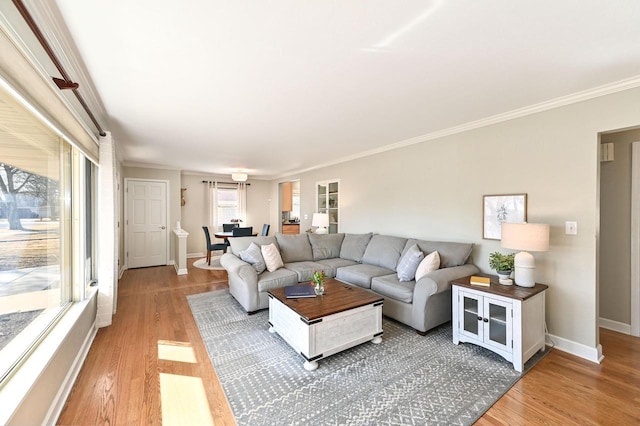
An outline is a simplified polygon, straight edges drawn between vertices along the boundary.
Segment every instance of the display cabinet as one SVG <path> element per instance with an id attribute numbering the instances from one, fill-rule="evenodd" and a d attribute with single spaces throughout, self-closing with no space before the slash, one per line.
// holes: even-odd
<path id="1" fill-rule="evenodd" d="M 329 180 L 327 181 L 317 182 L 316 186 L 317 200 L 317 206 L 316 211 L 319 213 L 327 213 L 329 217 L 329 224 L 328 233 L 339 233 L 339 180 Z"/>
<path id="2" fill-rule="evenodd" d="M 537 284 L 532 288 L 513 286 L 505 286 L 498 283 L 497 277 L 491 277 L 491 284 L 487 287 L 471 285 L 469 276 L 451 282 L 452 286 L 453 334 L 453 343 L 467 342 L 479 345 L 500 355 L 512 363 L 517 371 L 522 372 L 524 363 L 538 351 L 545 349 L 545 292 L 548 287 L 542 284 Z"/>

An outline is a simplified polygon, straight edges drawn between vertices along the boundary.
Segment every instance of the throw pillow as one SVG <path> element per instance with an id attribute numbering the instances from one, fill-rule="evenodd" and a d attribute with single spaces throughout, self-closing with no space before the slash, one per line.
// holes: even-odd
<path id="1" fill-rule="evenodd" d="M 410 247 L 402 257 L 399 262 L 397 268 L 397 273 L 399 281 L 402 282 L 412 281 L 415 277 L 417 268 L 423 259 L 424 255 L 419 249 L 416 244 L 415 244 Z"/>
<path id="2" fill-rule="evenodd" d="M 340 253 L 340 258 L 357 262 L 361 262 L 363 256 L 368 244 L 372 237 L 373 233 L 368 233 L 364 234 L 345 234 Z"/>
<path id="3" fill-rule="evenodd" d="M 267 270 L 270 272 L 273 272 L 280 268 L 284 266 L 281 256 L 278 249 L 275 244 L 269 244 L 261 246 L 261 252 L 265 262 Z"/>
<path id="4" fill-rule="evenodd" d="M 240 251 L 239 255 L 242 260 L 252 265 L 259 275 L 261 273 L 266 269 L 266 265 L 260 248 L 256 243 L 252 242 L 249 247 L 245 250 Z"/>
<path id="5" fill-rule="evenodd" d="M 415 274 L 415 280 L 417 281 L 429 273 L 439 269 L 440 265 L 440 257 L 438 251 L 434 251 L 425 257 L 419 264 Z"/>

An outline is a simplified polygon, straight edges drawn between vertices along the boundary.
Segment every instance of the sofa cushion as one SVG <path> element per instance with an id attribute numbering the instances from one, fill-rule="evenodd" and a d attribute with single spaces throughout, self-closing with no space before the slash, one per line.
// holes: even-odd
<path id="1" fill-rule="evenodd" d="M 298 277 L 296 273 L 285 268 L 281 268 L 272 272 L 266 271 L 259 275 L 258 284 L 258 292 L 264 292 L 276 288 L 298 284 Z"/>
<path id="2" fill-rule="evenodd" d="M 410 239 L 407 243 L 407 247 L 414 243 L 418 245 L 418 248 L 426 254 L 429 254 L 436 250 L 439 252 L 440 260 L 440 267 L 443 268 L 458 266 L 465 264 L 470 255 L 473 248 L 473 243 L 446 242 L 428 241 Z"/>
<path id="3" fill-rule="evenodd" d="M 283 267 L 283 261 L 279 252 L 275 244 L 269 244 L 261 246 L 261 252 L 265 262 L 267 270 L 270 272 L 274 272 L 278 269 Z"/>
<path id="4" fill-rule="evenodd" d="M 261 236 L 255 237 L 234 237 L 228 239 L 231 248 L 231 252 L 239 256 L 240 251 L 246 250 L 252 242 L 259 246 L 276 243 L 276 240 L 274 236 L 269 236 L 265 237 Z"/>
<path id="5" fill-rule="evenodd" d="M 355 264 L 357 265 L 343 267 L 338 269 L 336 275 L 336 279 L 345 282 L 365 288 L 371 288 L 371 280 L 375 277 L 391 274 L 395 275 L 395 271 L 385 268 L 373 265 L 363 264 Z"/>
<path id="6" fill-rule="evenodd" d="M 396 300 L 407 303 L 412 303 L 414 288 L 417 283 L 413 280 L 404 282 L 400 282 L 396 274 L 395 274 L 372 278 L 371 289 L 381 295 Z"/>
<path id="7" fill-rule="evenodd" d="M 424 255 L 419 249 L 416 244 L 414 244 L 403 254 L 398 263 L 397 270 L 397 275 L 400 282 L 412 281 L 415 277 L 417 268 L 423 259 Z"/>
<path id="8" fill-rule="evenodd" d="M 240 251 L 239 255 L 242 260 L 252 265 L 258 274 L 261 274 L 266 269 L 266 265 L 263 257 L 261 252 L 261 248 L 256 244 L 252 242 L 249 247 L 245 250 Z"/>
<path id="9" fill-rule="evenodd" d="M 327 265 L 324 265 L 320 263 L 311 261 L 303 261 L 301 262 L 285 263 L 284 267 L 289 270 L 296 272 L 298 276 L 298 282 L 310 282 L 314 270 L 319 271 L 324 271 L 327 277 L 331 278 L 335 276 L 335 269 Z"/>
<path id="10" fill-rule="evenodd" d="M 395 271 L 401 255 L 408 239 L 399 237 L 382 235 L 374 235 L 368 245 L 362 258 L 362 263 L 378 266 Z"/>
<path id="11" fill-rule="evenodd" d="M 292 235 L 288 235 L 278 233 L 275 237 L 276 237 L 282 258 L 285 263 L 304 261 L 309 261 L 313 260 L 312 250 L 307 233 Z"/>
<path id="12" fill-rule="evenodd" d="M 340 255 L 341 247 L 345 236 L 342 232 L 337 234 L 307 234 L 312 247 L 313 259 L 314 261 L 332 258 L 338 258 Z"/>
<path id="13" fill-rule="evenodd" d="M 440 265 L 440 259 L 438 251 L 434 251 L 425 257 L 419 264 L 415 274 L 415 280 L 418 281 L 423 277 L 429 273 L 439 269 Z"/>
<path id="14" fill-rule="evenodd" d="M 328 259 L 324 259 L 317 262 L 319 263 L 328 266 L 336 271 L 336 275 L 338 268 L 344 267 L 348 266 L 357 265 L 358 263 L 354 261 L 340 258 L 338 257 L 339 258 Z"/>
<path id="15" fill-rule="evenodd" d="M 367 233 L 365 234 L 345 234 L 340 253 L 341 258 L 357 262 L 361 261 L 368 244 L 372 237 L 373 233 Z"/>

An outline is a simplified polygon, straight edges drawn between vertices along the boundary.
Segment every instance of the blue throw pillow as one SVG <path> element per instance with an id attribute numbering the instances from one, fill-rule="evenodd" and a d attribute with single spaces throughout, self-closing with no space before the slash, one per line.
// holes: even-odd
<path id="1" fill-rule="evenodd" d="M 419 249 L 416 244 L 411 246 L 401 258 L 397 267 L 397 272 L 398 278 L 400 282 L 404 282 L 413 280 L 418 266 L 424 257 L 424 255 Z"/>

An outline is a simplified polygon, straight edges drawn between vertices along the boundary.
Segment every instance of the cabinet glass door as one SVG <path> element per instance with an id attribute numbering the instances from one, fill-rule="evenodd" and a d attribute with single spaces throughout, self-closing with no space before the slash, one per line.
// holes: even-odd
<path id="1" fill-rule="evenodd" d="M 336 180 L 329 181 L 317 182 L 316 186 L 317 198 L 317 207 L 316 211 L 319 213 L 328 213 L 329 222 L 328 233 L 338 233 L 339 221 L 339 181 Z"/>
<path id="2" fill-rule="evenodd" d="M 484 305 L 484 317 L 488 320 L 485 324 L 484 337 L 484 341 L 502 350 L 508 351 L 512 351 L 512 329 L 511 325 L 512 315 L 512 308 L 511 304 L 492 299 L 485 298 Z"/>
<path id="3" fill-rule="evenodd" d="M 477 296 L 461 292 L 460 309 L 463 315 L 462 316 L 461 333 L 470 337 L 481 340 L 483 335 L 482 328 L 482 312 L 483 306 L 481 302 L 481 298 Z"/>

